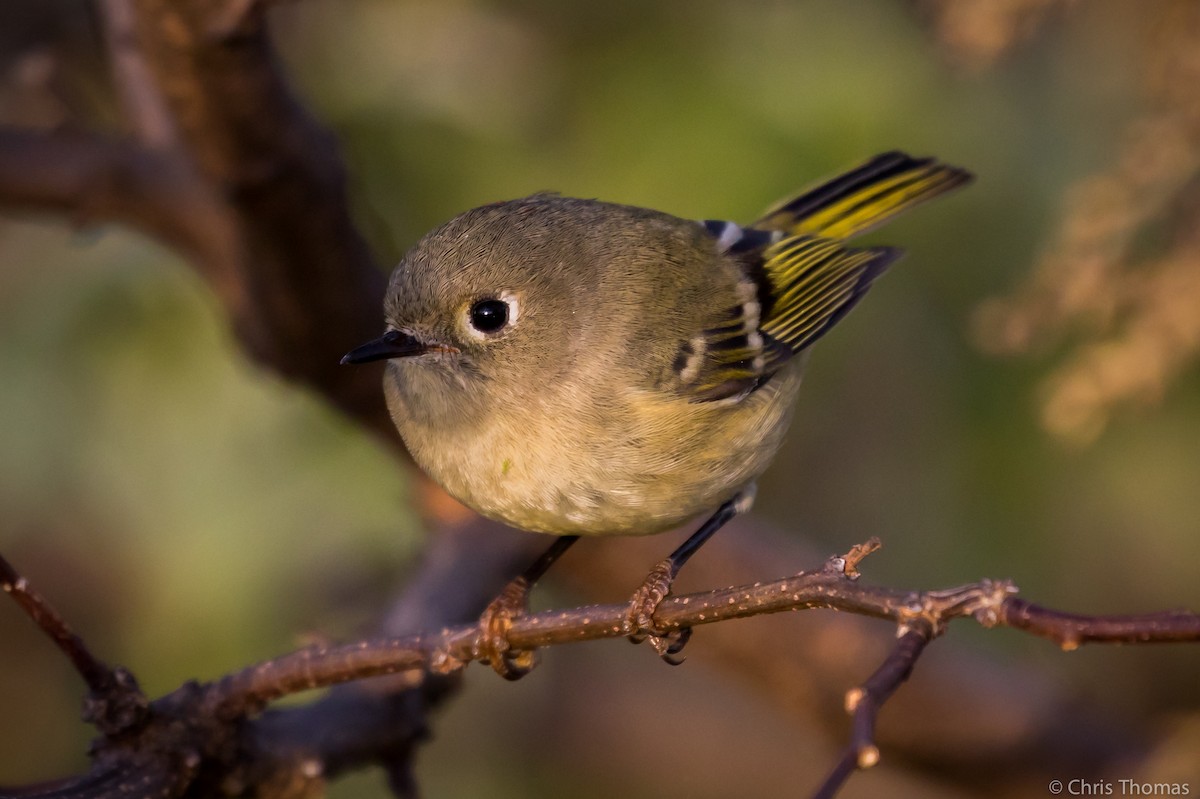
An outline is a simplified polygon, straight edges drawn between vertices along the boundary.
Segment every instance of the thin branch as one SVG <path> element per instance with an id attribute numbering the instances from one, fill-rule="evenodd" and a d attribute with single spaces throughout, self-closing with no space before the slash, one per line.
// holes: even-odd
<path id="1" fill-rule="evenodd" d="M 814 795 L 814 799 L 829 799 L 835 795 L 855 771 L 872 767 L 879 762 L 880 752 L 875 740 L 875 725 L 878 714 L 883 705 L 910 676 L 917 660 L 935 635 L 934 628 L 927 623 L 921 622 L 901 630 L 895 645 L 882 665 L 863 685 L 847 692 L 845 699 L 845 710 L 852 715 L 853 721 L 851 741 L 830 774 Z"/>
<path id="2" fill-rule="evenodd" d="M 84 710 L 85 720 L 93 724 L 106 735 L 116 735 L 141 722 L 149 704 L 131 673 L 120 667 L 112 667 L 94 655 L 79 635 L 74 632 L 55 608 L 20 575 L 7 559 L 0 555 L 0 587 L 61 650 L 89 688 Z"/>
<path id="3" fill-rule="evenodd" d="M 47 600 L 29 584 L 4 557 L 0 555 L 0 588 L 11 597 L 47 637 L 51 639 L 66 656 L 89 688 L 96 692 L 108 689 L 115 681 L 112 670 L 106 663 L 94 656 L 85 644 Z"/>
<path id="4" fill-rule="evenodd" d="M 1012 597 L 1000 610 L 1002 617 L 995 620 L 994 625 L 1014 628 L 1054 641 L 1065 651 L 1071 651 L 1086 643 L 1162 643 L 1196 641 L 1194 626 L 1195 614 L 1183 609 L 1141 615 L 1098 617 L 1067 613 L 1046 608 Z"/>
<path id="5" fill-rule="evenodd" d="M 953 618 L 973 618 L 985 627 L 1008 626 L 1026 630 L 1024 623 L 1008 624 L 1016 587 L 1006 581 L 985 580 L 946 590 L 920 592 L 862 585 L 849 570 L 861 557 L 858 548 L 846 556 L 831 558 L 822 569 L 771 582 L 668 597 L 653 616 L 656 626 L 669 631 L 787 610 L 830 608 L 893 621 L 909 630 L 929 629 L 929 638 L 939 634 Z M 284 695 L 369 676 L 407 671 L 417 682 L 421 669 L 441 674 L 456 671 L 470 661 L 483 659 L 483 631 L 474 624 L 449 627 L 439 632 L 343 646 L 309 648 L 241 670 L 213 686 L 208 699 L 224 714 L 236 714 L 260 707 Z M 1051 611 L 1020 600 L 1018 619 L 1037 617 L 1044 631 L 1055 629 L 1085 641 L 1136 643 L 1200 641 L 1200 615 L 1187 611 L 1147 616 L 1081 616 Z M 626 604 L 605 604 L 527 615 L 514 619 L 506 637 L 512 652 L 575 642 L 622 637 Z M 1104 632 L 1103 637 L 1089 635 L 1091 629 Z"/>

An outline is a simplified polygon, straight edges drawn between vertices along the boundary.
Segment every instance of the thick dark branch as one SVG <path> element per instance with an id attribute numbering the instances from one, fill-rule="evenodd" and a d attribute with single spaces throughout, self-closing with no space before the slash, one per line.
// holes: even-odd
<path id="1" fill-rule="evenodd" d="M 233 247 L 230 228 L 209 192 L 197 181 L 187 165 L 175 156 L 124 139 L 70 130 L 46 131 L 0 128 L 0 210 L 46 212 L 66 215 L 81 225 L 99 222 L 119 222 L 142 231 L 192 256 L 204 273 L 212 274 L 214 264 L 229 259 Z"/>
<path id="2" fill-rule="evenodd" d="M 229 279 L 239 282 L 245 302 L 228 305 L 235 330 L 250 355 L 288 378 L 318 388 L 333 402 L 388 439 L 396 438 L 381 397 L 379 369 L 344 370 L 338 360 L 351 347 L 381 332 L 384 276 L 351 218 L 345 170 L 332 135 L 314 120 L 289 88 L 267 32 L 260 4 L 214 3 L 207 0 L 134 0 L 138 41 L 177 124 L 182 142 L 199 172 L 223 199 L 239 231 L 245 256 L 229 265 Z"/>

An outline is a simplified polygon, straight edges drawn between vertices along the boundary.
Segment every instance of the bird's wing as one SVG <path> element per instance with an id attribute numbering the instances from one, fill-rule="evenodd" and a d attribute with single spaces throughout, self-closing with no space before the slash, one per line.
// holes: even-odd
<path id="1" fill-rule="evenodd" d="M 713 401 L 743 396 L 759 387 L 789 359 L 811 345 L 841 319 L 862 297 L 874 280 L 903 253 L 892 247 L 849 248 L 841 240 L 871 228 L 920 203 L 968 182 L 972 176 L 961 169 L 895 152 L 880 155 L 858 168 L 812 188 L 776 206 L 749 229 L 729 222 L 707 221 L 702 223 L 721 251 L 743 267 L 735 301 L 714 324 L 682 343 L 672 365 L 676 383 L 696 401 Z"/>

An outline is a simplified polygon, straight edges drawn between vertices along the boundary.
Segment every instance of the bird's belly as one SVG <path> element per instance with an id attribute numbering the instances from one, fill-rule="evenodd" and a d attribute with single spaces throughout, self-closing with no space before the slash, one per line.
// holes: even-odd
<path id="1" fill-rule="evenodd" d="M 718 507 L 764 471 L 782 441 L 800 376 L 787 369 L 740 406 L 697 403 L 629 402 L 630 412 L 609 414 L 610 424 L 563 426 L 561 417 L 537 417 L 531 412 L 514 425 L 512 413 L 505 416 L 506 423 L 462 432 L 451 440 L 444 431 L 427 430 L 398 416 L 397 423 L 417 463 L 453 496 L 481 514 L 522 529 L 562 535 L 637 535 L 661 532 Z"/>
<path id="2" fill-rule="evenodd" d="M 633 535 L 657 533 L 675 526 L 726 499 L 725 481 L 699 480 L 686 469 L 658 474 L 649 479 L 635 479 L 602 466 L 607 459 L 599 449 L 614 448 L 613 441 L 582 443 L 567 457 L 547 457 L 541 441 L 533 440 L 483 462 L 463 463 L 455 459 L 437 458 L 427 463 L 419 460 L 428 473 L 452 495 L 481 514 L 525 530 L 562 535 Z"/>
<path id="3" fill-rule="evenodd" d="M 519 474 L 522 464 L 514 460 L 509 479 L 479 481 L 479 474 L 433 476 L 453 495 L 483 515 L 526 530 L 561 535 L 646 535 L 670 529 L 703 512 L 713 510 L 751 480 L 729 475 L 697 475 L 686 470 L 656 475 L 648 479 L 630 480 L 590 469 L 586 462 L 563 466 L 550 472 L 539 469 L 526 476 Z M 586 451 L 578 454 L 586 459 Z"/>

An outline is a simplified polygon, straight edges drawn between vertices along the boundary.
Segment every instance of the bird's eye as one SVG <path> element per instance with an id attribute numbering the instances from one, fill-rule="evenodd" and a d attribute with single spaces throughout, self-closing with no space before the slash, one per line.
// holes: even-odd
<path id="1" fill-rule="evenodd" d="M 489 298 L 475 302 L 470 309 L 469 314 L 470 325 L 478 332 L 488 334 L 497 332 L 504 328 L 510 321 L 510 308 L 509 303 L 502 299 Z"/>

